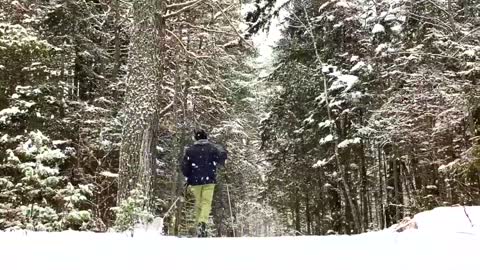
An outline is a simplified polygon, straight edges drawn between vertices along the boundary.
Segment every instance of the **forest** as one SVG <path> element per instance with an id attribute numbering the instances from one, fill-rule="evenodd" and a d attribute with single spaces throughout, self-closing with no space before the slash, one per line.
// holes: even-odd
<path id="1" fill-rule="evenodd" d="M 1 0 L 0 5 L 0 230 L 25 229 L 39 231 L 79 230 L 100 232 L 130 230 L 139 223 L 148 223 L 155 217 L 165 217 L 163 231 L 169 235 L 189 235 L 193 225 L 193 195 L 184 191 L 184 178 L 179 168 L 185 147 L 193 142 L 192 134 L 197 128 L 208 131 L 210 139 L 228 149 L 229 159 L 219 173 L 210 223 L 215 236 L 260 236 L 354 234 L 387 228 L 407 217 L 439 206 L 480 205 L 480 0 L 474 0 L 119 0 Z M 267 55 L 259 49 L 274 28 L 281 33 Z"/>

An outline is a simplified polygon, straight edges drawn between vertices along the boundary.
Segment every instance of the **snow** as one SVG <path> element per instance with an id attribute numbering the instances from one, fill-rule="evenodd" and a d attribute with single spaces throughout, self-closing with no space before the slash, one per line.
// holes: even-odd
<path id="1" fill-rule="evenodd" d="M 336 4 L 336 7 L 341 8 L 347 8 L 347 9 L 351 7 L 351 6 L 347 1 L 341 0 L 342 1 L 338 1 Z"/>
<path id="2" fill-rule="evenodd" d="M 388 22 L 396 20 L 396 16 L 393 14 L 388 14 L 384 19 L 385 22 Z"/>
<path id="3" fill-rule="evenodd" d="M 353 55 L 350 60 L 350 62 L 354 62 L 358 61 L 359 57 L 360 56 L 354 55 Z"/>
<path id="4" fill-rule="evenodd" d="M 38 150 L 35 144 L 34 145 L 31 139 L 29 139 L 29 140 L 22 144 L 16 149 L 19 151 L 26 154 L 26 155 L 31 156 L 38 151 Z"/>
<path id="5" fill-rule="evenodd" d="M 336 66 L 330 65 L 323 65 L 322 68 L 322 73 L 329 73 L 333 71 L 334 72 L 336 72 L 337 68 Z"/>
<path id="6" fill-rule="evenodd" d="M 344 25 L 343 22 L 340 22 L 335 24 L 334 23 L 333 28 L 338 28 L 343 26 Z"/>
<path id="7" fill-rule="evenodd" d="M 390 28 L 392 31 L 398 34 L 399 33 L 403 30 L 403 26 L 400 24 L 396 24 Z"/>
<path id="8" fill-rule="evenodd" d="M 332 1 L 328 1 L 326 2 L 319 7 L 318 11 L 320 12 L 330 5 Z"/>
<path id="9" fill-rule="evenodd" d="M 377 56 L 380 52 L 384 51 L 387 47 L 388 49 L 388 44 L 385 43 L 381 43 L 383 44 L 378 45 L 376 49 L 375 50 Z"/>
<path id="10" fill-rule="evenodd" d="M 333 108 L 334 107 L 339 107 L 340 109 L 341 105 L 346 101 L 342 100 L 332 100 L 329 105 L 329 107 Z"/>
<path id="11" fill-rule="evenodd" d="M 344 148 L 351 144 L 356 144 L 360 143 L 360 138 L 356 138 L 352 139 L 348 139 L 343 141 L 338 144 L 338 148 Z"/>
<path id="12" fill-rule="evenodd" d="M 325 137 L 320 139 L 320 144 L 324 144 L 328 142 L 330 142 L 334 140 L 334 138 L 332 134 L 329 134 Z"/>
<path id="13" fill-rule="evenodd" d="M 438 171 L 441 172 L 445 172 L 451 169 L 458 163 L 459 163 L 459 161 L 461 160 L 457 159 L 451 162 L 446 165 L 443 165 L 439 166 Z"/>
<path id="14" fill-rule="evenodd" d="M 474 51 L 476 50 L 470 49 L 465 51 L 461 54 L 463 55 L 471 57 L 475 57 L 476 52 Z"/>
<path id="15" fill-rule="evenodd" d="M 352 67 L 350 71 L 351 72 L 355 72 L 362 69 L 362 68 L 366 66 L 365 62 L 361 61 L 360 61 Z"/>
<path id="16" fill-rule="evenodd" d="M 48 166 L 46 166 L 42 165 L 44 164 L 38 163 L 36 165 L 36 171 L 39 175 L 44 176 L 54 176 L 59 174 L 60 173 L 58 168 L 52 168 Z M 26 164 L 25 162 L 24 164 Z"/>
<path id="17" fill-rule="evenodd" d="M 478 230 L 473 230 L 471 224 L 465 216 L 463 206 L 450 208 L 439 208 L 416 215 L 413 220 L 417 223 L 419 229 L 412 229 L 398 233 L 390 229 L 351 236 L 340 235 L 318 236 L 247 238 L 181 238 L 161 236 L 153 230 L 136 230 L 132 238 L 129 234 L 80 232 L 68 231 L 55 233 L 18 231 L 14 232 L 0 232 L 0 251 L 2 269 L 25 270 L 29 269 L 44 270 L 76 270 L 85 269 L 96 270 L 111 269 L 120 270 L 143 269 L 173 269 L 222 270 L 226 268 L 234 270 L 295 269 L 364 270 L 418 270 L 433 269 L 438 270 L 479 269 L 478 250 L 480 243 L 480 207 L 465 207 Z"/>
<path id="18" fill-rule="evenodd" d="M 52 144 L 56 146 L 59 145 L 63 145 L 69 143 L 69 141 L 67 140 L 54 140 L 53 139 Z"/>
<path id="19" fill-rule="evenodd" d="M 13 150 L 9 149 L 7 149 L 6 152 L 8 156 L 7 159 L 7 161 L 9 161 L 13 163 L 20 163 L 20 159 L 15 155 Z"/>
<path id="20" fill-rule="evenodd" d="M 316 168 L 317 168 L 325 166 L 325 165 L 329 163 L 324 159 L 320 160 L 319 160 L 311 167 Z"/>
<path id="21" fill-rule="evenodd" d="M 79 211 L 73 211 L 67 214 L 67 220 L 76 221 L 87 221 L 91 219 L 91 215 L 90 212 L 83 210 Z"/>
<path id="22" fill-rule="evenodd" d="M 64 159 L 67 157 L 62 152 L 60 149 L 53 149 L 55 150 L 50 149 L 46 149 L 46 150 L 39 154 L 35 157 L 37 161 L 50 161 L 58 159 Z"/>
<path id="23" fill-rule="evenodd" d="M 105 177 L 113 178 L 117 178 L 119 175 L 117 173 L 113 173 L 109 171 L 104 171 L 99 174 Z"/>
<path id="24" fill-rule="evenodd" d="M 10 135 L 6 134 L 1 137 L 0 138 L 0 143 L 7 143 L 9 138 L 9 136 Z"/>
<path id="25" fill-rule="evenodd" d="M 377 24 L 373 27 L 372 32 L 373 34 L 380 33 L 381 33 L 385 32 L 385 30 L 384 26 L 380 24 Z"/>
<path id="26" fill-rule="evenodd" d="M 7 108 L 0 111 L 0 123 L 4 123 L 11 117 L 22 112 L 20 110 L 18 107 L 9 107 L 11 108 Z"/>
<path id="27" fill-rule="evenodd" d="M 457 207 L 441 207 L 415 215 L 413 219 L 417 225 L 419 230 L 427 230 L 431 232 L 444 233 L 467 233 L 480 236 L 480 206 L 465 207 L 459 206 Z"/>
<path id="28" fill-rule="evenodd" d="M 324 121 L 319 123 L 318 126 L 320 128 L 324 128 L 329 127 L 335 123 L 333 120 L 326 120 Z"/>
<path id="29" fill-rule="evenodd" d="M 352 75 L 338 75 L 337 78 L 337 80 L 331 85 L 330 90 L 333 90 L 345 87 L 345 90 L 350 90 L 359 80 L 360 79 L 356 76 Z"/>

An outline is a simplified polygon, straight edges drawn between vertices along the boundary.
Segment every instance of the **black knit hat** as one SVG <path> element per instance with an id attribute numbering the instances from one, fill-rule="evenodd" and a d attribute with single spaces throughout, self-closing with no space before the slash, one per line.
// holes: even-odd
<path id="1" fill-rule="evenodd" d="M 195 130 L 194 132 L 194 136 L 195 140 L 207 139 L 208 137 L 207 133 L 203 130 L 199 129 L 201 130 Z"/>

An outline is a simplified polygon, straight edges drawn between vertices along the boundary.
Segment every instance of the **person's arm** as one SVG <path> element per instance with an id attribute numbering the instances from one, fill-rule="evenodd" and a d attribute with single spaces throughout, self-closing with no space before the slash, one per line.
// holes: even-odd
<path id="1" fill-rule="evenodd" d="M 185 151 L 181 164 L 181 168 L 182 172 L 185 177 L 189 177 L 191 173 L 191 160 L 189 156 L 188 155 L 188 151 Z"/>
<path id="2" fill-rule="evenodd" d="M 218 164 L 223 166 L 224 165 L 226 160 L 227 160 L 228 156 L 227 152 L 223 146 L 217 144 L 215 145 L 216 151 L 216 161 Z"/>

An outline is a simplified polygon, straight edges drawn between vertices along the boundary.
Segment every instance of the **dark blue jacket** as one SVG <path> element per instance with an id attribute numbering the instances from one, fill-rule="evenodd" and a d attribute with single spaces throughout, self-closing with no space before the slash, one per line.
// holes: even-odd
<path id="1" fill-rule="evenodd" d="M 214 144 L 206 140 L 199 140 L 186 149 L 181 166 L 182 172 L 187 179 L 187 183 L 192 186 L 216 183 L 216 173 L 217 167 L 224 164 L 227 157 L 227 152 L 219 145 Z"/>

